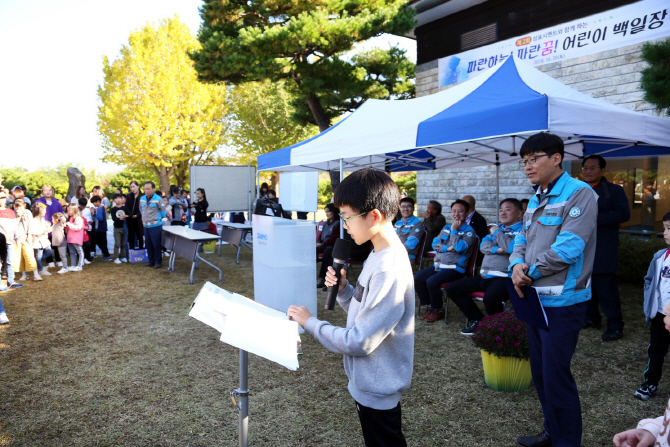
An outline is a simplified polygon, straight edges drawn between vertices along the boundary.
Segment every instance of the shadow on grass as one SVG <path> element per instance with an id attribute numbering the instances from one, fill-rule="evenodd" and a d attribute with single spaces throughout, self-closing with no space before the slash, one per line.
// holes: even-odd
<path id="1" fill-rule="evenodd" d="M 227 394 L 238 386 L 238 350 L 218 342 L 218 332 L 186 316 L 187 309 L 204 282 L 217 277 L 207 265 L 195 272 L 195 286 L 188 285 L 188 262 L 177 260 L 177 272 L 157 271 L 134 265 L 118 265 L 97 261 L 80 272 L 52 276 L 1 295 L 11 323 L 0 327 L 0 446 L 237 446 L 237 414 Z M 513 445 L 515 437 L 541 430 L 541 409 L 533 388 L 520 393 L 502 393 L 488 389 L 484 383 L 479 351 L 459 331 L 465 320 L 452 305 L 447 325 L 418 322 L 416 329 L 415 367 L 412 387 L 402 396 L 403 424 L 410 446 L 494 446 Z M 326 351 L 312 337 L 304 336 L 300 368 L 296 373 L 252 355 L 249 362 L 250 412 L 250 444 L 256 446 L 349 446 L 363 445 L 353 401 L 347 391 L 341 356 Z M 598 330 L 583 330 L 572 366 L 582 397 L 584 420 L 584 446 L 610 446 L 613 433 L 635 426 L 640 418 L 661 415 L 670 392 L 665 379 L 660 384 L 658 397 L 644 404 L 631 396 L 642 380 L 649 331 L 643 327 L 641 287 L 621 286 L 626 328 L 622 341 L 603 344 Z M 252 252 L 243 248 L 239 266 L 235 264 L 233 247 L 223 247 L 222 256 L 204 255 L 224 271 L 224 288 L 253 298 Z M 319 292 L 319 317 L 343 326 L 346 320 L 341 308 L 331 312 L 323 310 L 324 293 Z"/>

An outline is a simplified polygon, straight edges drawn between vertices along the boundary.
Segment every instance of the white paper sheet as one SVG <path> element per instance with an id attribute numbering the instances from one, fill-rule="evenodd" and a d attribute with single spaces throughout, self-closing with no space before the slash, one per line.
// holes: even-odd
<path id="1" fill-rule="evenodd" d="M 207 282 L 200 291 L 189 312 L 190 316 L 218 330 L 221 334 L 221 341 L 280 364 L 289 369 L 295 371 L 299 367 L 297 355 L 297 345 L 300 340 L 298 333 L 298 322 L 288 320 L 286 314 L 270 308 L 240 295 L 227 291 Z"/>

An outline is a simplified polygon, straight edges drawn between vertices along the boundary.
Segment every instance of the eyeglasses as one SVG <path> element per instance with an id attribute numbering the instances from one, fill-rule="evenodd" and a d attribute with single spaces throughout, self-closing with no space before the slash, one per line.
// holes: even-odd
<path id="1" fill-rule="evenodd" d="M 412 206 L 400 206 L 401 209 L 411 209 L 414 207 Z"/>
<path id="2" fill-rule="evenodd" d="M 587 167 L 586 166 L 582 167 L 582 169 L 583 173 L 585 171 L 587 172 L 600 170 L 601 168 L 599 166 Z"/>
<path id="3" fill-rule="evenodd" d="M 540 154 L 542 155 L 538 155 L 527 158 L 529 159 L 519 161 L 519 165 L 521 168 L 525 168 L 527 164 L 528 165 L 532 165 L 531 166 L 536 164 L 538 158 L 542 157 L 549 156 L 548 154 Z"/>
<path id="4" fill-rule="evenodd" d="M 342 213 L 338 213 L 340 218 L 341 220 L 342 218 L 343 224 L 344 226 L 348 226 L 348 222 L 357 217 L 367 214 L 367 212 L 365 212 L 348 218 L 345 218 Z"/>

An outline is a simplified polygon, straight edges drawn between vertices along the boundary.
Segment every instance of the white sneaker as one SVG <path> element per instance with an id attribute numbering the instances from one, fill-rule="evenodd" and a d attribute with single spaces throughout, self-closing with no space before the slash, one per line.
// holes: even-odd
<path id="1" fill-rule="evenodd" d="M 77 266 L 75 267 L 74 267 L 70 270 L 73 271 L 82 271 L 82 267 L 81 266 Z"/>
<path id="2" fill-rule="evenodd" d="M 44 269 L 39 271 L 39 274 L 43 276 L 51 276 L 51 274 L 45 267 Z"/>
<path id="3" fill-rule="evenodd" d="M 59 261 L 60 262 L 56 262 L 56 266 L 61 267 L 63 267 L 63 263 Z"/>
<path id="4" fill-rule="evenodd" d="M 28 277 L 26 272 L 23 272 L 22 276 L 18 279 L 16 280 L 19 281 L 25 281 L 29 278 Z"/>
<path id="5" fill-rule="evenodd" d="M 52 268 L 56 267 L 55 266 L 54 262 L 50 262 L 49 264 L 48 262 L 48 267 Z"/>
<path id="6" fill-rule="evenodd" d="M 125 258 L 121 258 L 121 262 L 123 263 L 127 263 L 129 261 Z"/>
<path id="7" fill-rule="evenodd" d="M 5 324 L 9 323 L 9 319 L 7 317 L 5 312 L 1 312 L 3 313 L 0 313 L 0 324 Z"/>
<path id="8" fill-rule="evenodd" d="M 89 261 L 86 259 L 84 259 L 84 264 L 87 265 L 91 264 L 91 261 Z"/>
<path id="9" fill-rule="evenodd" d="M 41 276 L 36 272 L 34 276 L 34 281 L 41 281 L 43 280 Z"/>
<path id="10" fill-rule="evenodd" d="M 123 262 L 118 258 L 117 257 L 114 261 L 115 264 L 120 264 Z"/>
<path id="11" fill-rule="evenodd" d="M 59 274 L 63 274 L 68 272 L 70 270 L 66 267 L 62 267 L 57 273 Z"/>

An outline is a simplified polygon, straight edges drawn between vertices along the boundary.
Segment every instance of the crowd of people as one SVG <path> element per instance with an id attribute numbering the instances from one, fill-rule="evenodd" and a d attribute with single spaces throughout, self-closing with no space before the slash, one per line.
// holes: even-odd
<path id="1" fill-rule="evenodd" d="M 190 225 L 195 229 L 211 231 L 211 217 L 207 215 L 208 205 L 204 189 L 200 188 L 196 191 L 196 198 L 192 202 L 189 191 L 171 185 L 169 194 L 164 194 L 155 188 L 154 182 L 146 182 L 141 189 L 138 182 L 132 180 L 126 192 L 117 189 L 110 202 L 102 188 L 96 185 L 88 194 L 83 185 L 78 186 L 69 202 L 54 197 L 55 192 L 52 186 L 44 184 L 38 197 L 28 197 L 24 186 L 17 185 L 10 190 L 0 185 L 0 263 L 6 282 L 4 286 L 0 282 L 0 292 L 22 287 L 32 277 L 32 281 L 41 281 L 52 274 L 48 269 L 53 268 L 57 274 L 82 271 L 85 265 L 91 264 L 99 251 L 102 260 L 122 264 L 129 262 L 131 250 L 146 250 L 148 260 L 147 267 L 160 268 L 162 263 L 161 231 L 163 225 Z M 108 242 L 108 222 L 110 218 L 113 226 L 113 250 L 110 254 Z M 9 320 L 0 300 L 0 324 L 7 324 Z"/>

